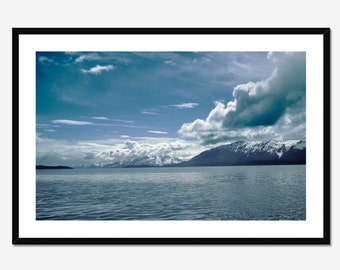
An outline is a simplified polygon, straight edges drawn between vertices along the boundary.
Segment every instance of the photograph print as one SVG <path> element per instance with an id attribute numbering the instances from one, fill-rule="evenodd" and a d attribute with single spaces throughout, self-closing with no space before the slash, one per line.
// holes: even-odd
<path id="1" fill-rule="evenodd" d="M 107 220 L 172 221 L 306 221 L 306 52 L 300 51 L 37 51 L 35 56 L 36 66 L 36 220 L 42 222 L 46 220 L 73 221 Z"/>

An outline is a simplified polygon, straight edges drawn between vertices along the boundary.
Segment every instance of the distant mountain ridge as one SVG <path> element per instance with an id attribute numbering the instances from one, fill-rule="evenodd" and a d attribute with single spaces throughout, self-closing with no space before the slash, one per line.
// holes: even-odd
<path id="1" fill-rule="evenodd" d="M 306 164 L 306 142 L 303 140 L 284 140 L 278 141 L 273 140 L 264 142 L 260 141 L 254 142 L 239 141 L 229 144 L 222 145 L 202 152 L 186 162 L 182 160 L 169 155 L 159 156 L 148 155 L 126 159 L 110 163 L 97 165 L 95 164 L 88 166 L 79 166 L 77 167 L 104 168 L 131 168 L 154 167 L 175 167 L 198 166 L 226 166 L 249 165 L 271 165 Z"/>
<path id="2" fill-rule="evenodd" d="M 166 155 L 161 157 L 151 156 L 145 156 L 131 159 L 121 160 L 121 161 L 103 165 L 103 166 L 100 167 L 107 168 L 123 168 L 144 167 L 154 167 L 173 166 L 174 164 L 178 164 L 182 162 L 183 160 L 172 157 Z"/>
<path id="3" fill-rule="evenodd" d="M 72 167 L 66 166 L 50 166 L 40 165 L 36 165 L 36 170 L 51 169 L 73 169 Z"/>
<path id="4" fill-rule="evenodd" d="M 213 148 L 209 150 L 205 151 L 194 157 L 191 160 L 181 163 L 180 166 L 215 166 L 250 165 L 272 165 L 295 164 L 306 164 L 306 142 L 301 140 L 286 140 L 284 141 L 251 142 L 241 141 Z"/>

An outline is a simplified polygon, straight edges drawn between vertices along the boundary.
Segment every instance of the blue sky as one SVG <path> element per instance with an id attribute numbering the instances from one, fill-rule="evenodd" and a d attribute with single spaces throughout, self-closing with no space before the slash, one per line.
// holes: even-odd
<path id="1" fill-rule="evenodd" d="M 37 163 L 69 164 L 73 165 L 97 163 L 102 164 L 141 155 L 171 155 L 179 160 L 185 160 L 205 149 L 240 139 L 251 140 L 284 139 L 305 139 L 305 123 L 306 57 L 304 53 L 240 52 L 36 52 L 36 119 L 37 141 Z"/>

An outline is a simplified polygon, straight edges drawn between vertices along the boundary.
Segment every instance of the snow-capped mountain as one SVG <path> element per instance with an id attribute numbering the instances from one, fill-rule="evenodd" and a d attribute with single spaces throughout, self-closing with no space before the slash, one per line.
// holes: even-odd
<path id="1" fill-rule="evenodd" d="M 203 152 L 188 161 L 181 164 L 181 166 L 216 166 L 239 165 L 254 165 L 287 164 L 306 164 L 306 142 L 299 140 L 286 140 L 284 141 L 251 142 L 241 141 L 217 147 Z"/>
<path id="2" fill-rule="evenodd" d="M 119 160 L 102 164 L 94 164 L 88 167 L 120 168 L 125 167 L 151 167 L 174 166 L 219 166 L 242 165 L 263 165 L 286 164 L 306 164 L 306 142 L 299 140 L 286 140 L 284 141 L 250 142 L 240 141 L 233 143 L 224 145 L 207 150 L 197 155 L 188 161 L 184 161 L 182 157 L 177 157 L 171 153 L 163 155 L 152 153 L 132 157 L 128 156 Z"/>

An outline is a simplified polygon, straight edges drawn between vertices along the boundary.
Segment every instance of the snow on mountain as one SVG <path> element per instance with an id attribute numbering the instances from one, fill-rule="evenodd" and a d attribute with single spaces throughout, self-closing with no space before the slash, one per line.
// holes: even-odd
<path id="1" fill-rule="evenodd" d="M 144 155 L 129 155 L 115 161 L 104 164 L 93 164 L 93 167 L 106 167 L 110 168 L 121 167 L 140 167 L 183 166 L 218 166 L 241 165 L 298 164 L 305 164 L 306 160 L 306 142 L 299 140 L 283 140 L 281 141 L 271 141 L 263 142 L 259 141 L 251 142 L 240 141 L 216 147 L 205 151 L 195 156 L 188 161 L 183 160 L 183 157 L 177 156 L 171 151 L 161 155 L 157 152 L 144 153 Z"/>
<path id="2" fill-rule="evenodd" d="M 297 140 L 287 140 L 283 141 L 252 142 L 241 141 L 217 147 L 203 152 L 181 165 L 185 166 L 197 166 L 242 165 L 258 165 L 281 164 L 305 164 L 306 160 L 306 142 Z"/>

